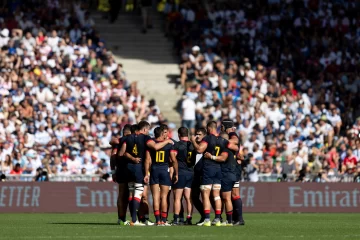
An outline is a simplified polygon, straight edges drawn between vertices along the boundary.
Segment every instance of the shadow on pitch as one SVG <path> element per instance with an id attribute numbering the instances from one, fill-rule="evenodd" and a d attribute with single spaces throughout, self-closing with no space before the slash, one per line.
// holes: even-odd
<path id="1" fill-rule="evenodd" d="M 49 223 L 47 224 L 62 225 L 87 225 L 100 226 L 104 225 L 108 226 L 113 225 L 119 225 L 116 223 L 99 223 L 87 222 L 89 223 L 85 222 L 60 222 L 58 223 Z"/>

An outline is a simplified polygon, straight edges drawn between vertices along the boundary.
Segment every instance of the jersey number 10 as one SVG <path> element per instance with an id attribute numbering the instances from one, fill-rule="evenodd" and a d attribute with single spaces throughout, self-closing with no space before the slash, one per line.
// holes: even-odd
<path id="1" fill-rule="evenodd" d="M 165 158 L 165 152 L 163 151 L 157 151 L 156 154 L 156 162 L 164 162 Z"/>

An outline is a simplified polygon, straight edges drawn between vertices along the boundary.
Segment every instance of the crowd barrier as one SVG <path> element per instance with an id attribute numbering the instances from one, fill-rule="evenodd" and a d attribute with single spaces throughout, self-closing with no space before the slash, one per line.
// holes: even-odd
<path id="1" fill-rule="evenodd" d="M 54 213 L 102 212 L 115 212 L 117 199 L 117 185 L 109 182 L 51 182 L 4 182 L 0 184 L 0 212 L 15 213 L 25 212 Z M 296 212 L 321 212 L 338 213 L 343 212 L 356 213 L 360 213 L 360 184 L 356 183 L 283 183 L 242 183 L 240 187 L 240 191 L 243 202 L 244 212 L 275 212 L 279 213 Z"/>

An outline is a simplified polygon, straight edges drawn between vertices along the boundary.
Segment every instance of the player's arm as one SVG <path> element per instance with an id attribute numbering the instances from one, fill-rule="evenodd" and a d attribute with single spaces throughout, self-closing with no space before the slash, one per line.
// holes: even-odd
<path id="1" fill-rule="evenodd" d="M 145 175 L 144 182 L 147 183 L 149 182 L 150 171 L 151 165 L 151 157 L 149 151 L 146 151 L 145 163 L 144 165 L 145 171 Z"/>
<path id="2" fill-rule="evenodd" d="M 116 150 L 118 150 L 118 146 L 113 146 L 111 153 L 110 161 L 110 165 L 113 181 L 116 181 L 115 177 L 116 165 L 117 155 L 118 151 Z"/>
<path id="3" fill-rule="evenodd" d="M 156 143 L 151 139 L 150 139 L 146 142 L 146 146 L 151 149 L 157 151 L 163 148 L 168 144 L 174 144 L 172 140 L 170 139 L 168 139 L 162 142 Z"/>
<path id="4" fill-rule="evenodd" d="M 173 168 L 172 166 L 173 170 L 173 175 L 172 180 L 173 178 L 175 179 L 174 183 L 176 183 L 178 180 L 178 162 L 176 157 L 177 153 L 177 151 L 175 150 L 171 150 L 170 155 L 170 163 L 171 161 Z"/>
<path id="5" fill-rule="evenodd" d="M 204 158 L 207 158 L 217 162 L 225 162 L 228 156 L 228 153 L 226 152 L 222 152 L 220 155 L 216 156 L 211 154 L 207 152 L 206 152 L 204 156 L 206 157 Z"/>
<path id="6" fill-rule="evenodd" d="M 137 164 L 141 161 L 141 158 L 137 157 L 133 157 L 130 153 L 126 152 L 125 152 L 124 156 L 130 160 Z"/>
<path id="7" fill-rule="evenodd" d="M 202 142 L 198 143 L 196 142 L 196 138 L 197 137 L 193 136 L 191 137 L 191 141 L 194 147 L 198 153 L 204 153 L 206 149 L 208 144 L 207 142 L 203 140 Z"/>
<path id="8" fill-rule="evenodd" d="M 126 142 L 124 142 L 121 147 L 120 150 L 119 152 L 118 150 L 118 155 L 119 157 L 124 156 L 124 155 L 126 151 L 126 146 L 127 146 Z"/>

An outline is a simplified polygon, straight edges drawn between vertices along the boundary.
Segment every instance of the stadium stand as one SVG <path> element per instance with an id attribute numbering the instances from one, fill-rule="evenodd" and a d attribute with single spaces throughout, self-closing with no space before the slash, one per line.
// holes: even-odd
<path id="1" fill-rule="evenodd" d="M 135 123 L 141 119 L 147 119 L 155 107 L 160 112 L 154 100 L 147 101 L 140 93 L 136 83 L 128 80 L 122 64 L 116 62 L 111 52 L 106 48 L 106 44 L 96 30 L 94 21 L 85 4 L 74 4 L 70 1 L 8 1 L 7 10 L 0 14 L 0 67 L 0 93 L 1 97 L 0 120 L 0 134 L 1 154 L 0 175 L 7 175 L 9 180 L 37 181 L 74 181 L 78 180 L 95 181 L 108 178 L 110 147 L 109 142 L 112 137 L 119 137 L 122 126 Z"/>
<path id="2" fill-rule="evenodd" d="M 220 119 L 229 118 L 236 122 L 237 133 L 241 136 L 245 158 L 247 162 L 245 179 L 251 181 L 302 181 L 313 180 L 322 182 L 337 181 L 353 181 L 354 177 L 360 173 L 360 142 L 359 138 L 360 116 L 359 101 L 360 77 L 359 73 L 360 19 L 357 11 L 359 3 L 355 1 L 291 1 L 264 0 L 260 1 L 208 1 L 204 8 L 195 3 L 183 1 L 179 4 L 169 0 L 164 10 L 167 20 L 167 35 L 174 38 L 174 49 L 181 57 L 181 83 L 185 88 L 182 108 L 186 119 L 182 124 L 189 127 L 194 123 L 197 127 L 204 126 L 207 121 L 214 120 L 220 124 Z"/>

